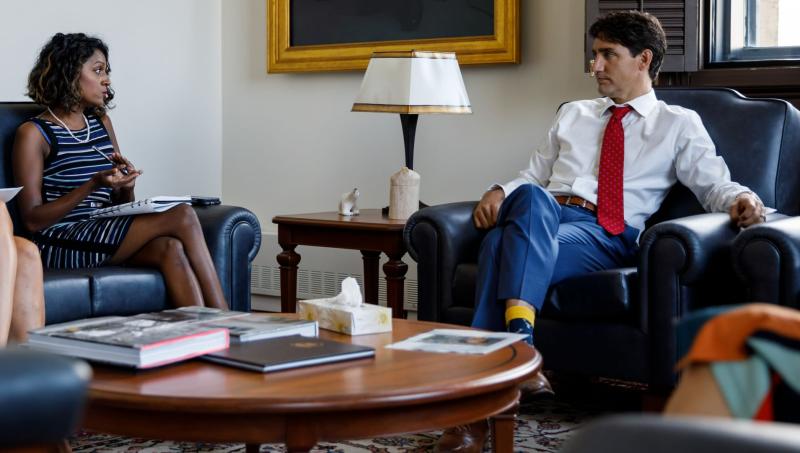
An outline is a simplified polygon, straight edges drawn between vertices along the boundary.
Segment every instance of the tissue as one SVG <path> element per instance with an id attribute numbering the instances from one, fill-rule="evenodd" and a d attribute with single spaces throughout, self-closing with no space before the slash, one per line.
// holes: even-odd
<path id="1" fill-rule="evenodd" d="M 316 320 L 321 328 L 351 335 L 356 335 L 387 332 L 392 330 L 391 308 L 370 304 L 364 304 L 360 289 L 356 280 L 349 276 L 342 281 L 340 293 L 333 297 L 321 299 L 301 300 L 297 302 L 297 312 L 302 319 Z"/>

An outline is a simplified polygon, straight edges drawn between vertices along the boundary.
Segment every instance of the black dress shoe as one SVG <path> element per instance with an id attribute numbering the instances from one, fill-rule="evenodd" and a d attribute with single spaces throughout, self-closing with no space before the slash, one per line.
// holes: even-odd
<path id="1" fill-rule="evenodd" d="M 466 425 L 462 425 L 445 430 L 437 442 L 434 451 L 437 453 L 444 453 L 448 452 L 459 453 L 479 453 L 483 451 L 484 444 L 488 435 L 489 427 L 487 419 Z"/>
<path id="2" fill-rule="evenodd" d="M 524 403 L 533 401 L 553 398 L 555 394 L 548 380 L 543 373 L 538 372 L 535 376 L 525 381 L 520 384 L 520 403 Z"/>

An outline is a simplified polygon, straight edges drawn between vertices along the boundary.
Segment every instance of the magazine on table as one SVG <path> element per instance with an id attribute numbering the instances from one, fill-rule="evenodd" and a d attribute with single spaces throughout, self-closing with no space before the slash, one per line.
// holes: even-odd
<path id="1" fill-rule="evenodd" d="M 191 204 L 191 197 L 187 196 L 159 196 L 150 198 L 139 200 L 117 205 L 95 211 L 91 214 L 91 218 L 97 218 L 123 216 L 153 213 L 166 211 L 180 204 Z"/>
<path id="2" fill-rule="evenodd" d="M 239 343 L 284 336 L 299 335 L 315 338 L 318 334 L 318 322 L 313 320 L 297 319 L 292 317 L 260 314 L 248 314 L 243 316 L 215 321 L 206 322 L 205 325 L 212 327 L 222 327 L 228 329 L 231 343 Z"/>
<path id="3" fill-rule="evenodd" d="M 387 346 L 387 348 L 405 350 L 424 351 L 442 353 L 478 354 L 485 354 L 489 353 L 526 338 L 527 334 L 454 329 L 435 329 L 430 331 Z"/>
<path id="4" fill-rule="evenodd" d="M 376 351 L 372 347 L 339 342 L 330 340 L 293 335 L 289 336 L 235 344 L 231 344 L 228 349 L 206 355 L 202 358 L 213 362 L 254 371 L 271 372 L 349 360 L 373 357 Z"/>

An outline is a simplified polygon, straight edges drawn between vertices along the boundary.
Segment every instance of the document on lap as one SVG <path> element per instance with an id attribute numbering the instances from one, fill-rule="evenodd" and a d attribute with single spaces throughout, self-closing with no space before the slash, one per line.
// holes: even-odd
<path id="1" fill-rule="evenodd" d="M 135 215 L 162 212 L 166 211 L 180 204 L 191 204 L 191 197 L 187 196 L 159 196 L 113 206 L 95 211 L 90 218 L 98 218 L 122 216 Z"/>

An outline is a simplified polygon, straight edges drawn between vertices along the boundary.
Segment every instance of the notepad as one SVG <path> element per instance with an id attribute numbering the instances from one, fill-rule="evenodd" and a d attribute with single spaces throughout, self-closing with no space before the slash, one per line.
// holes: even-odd
<path id="1" fill-rule="evenodd" d="M 0 189 L 0 201 L 5 202 L 9 202 L 23 187 L 16 187 L 14 188 L 4 188 Z"/>
<path id="2" fill-rule="evenodd" d="M 191 197 L 187 196 L 159 196 L 113 206 L 95 211 L 90 218 L 99 218 L 134 215 L 163 212 L 181 204 L 191 204 Z"/>

